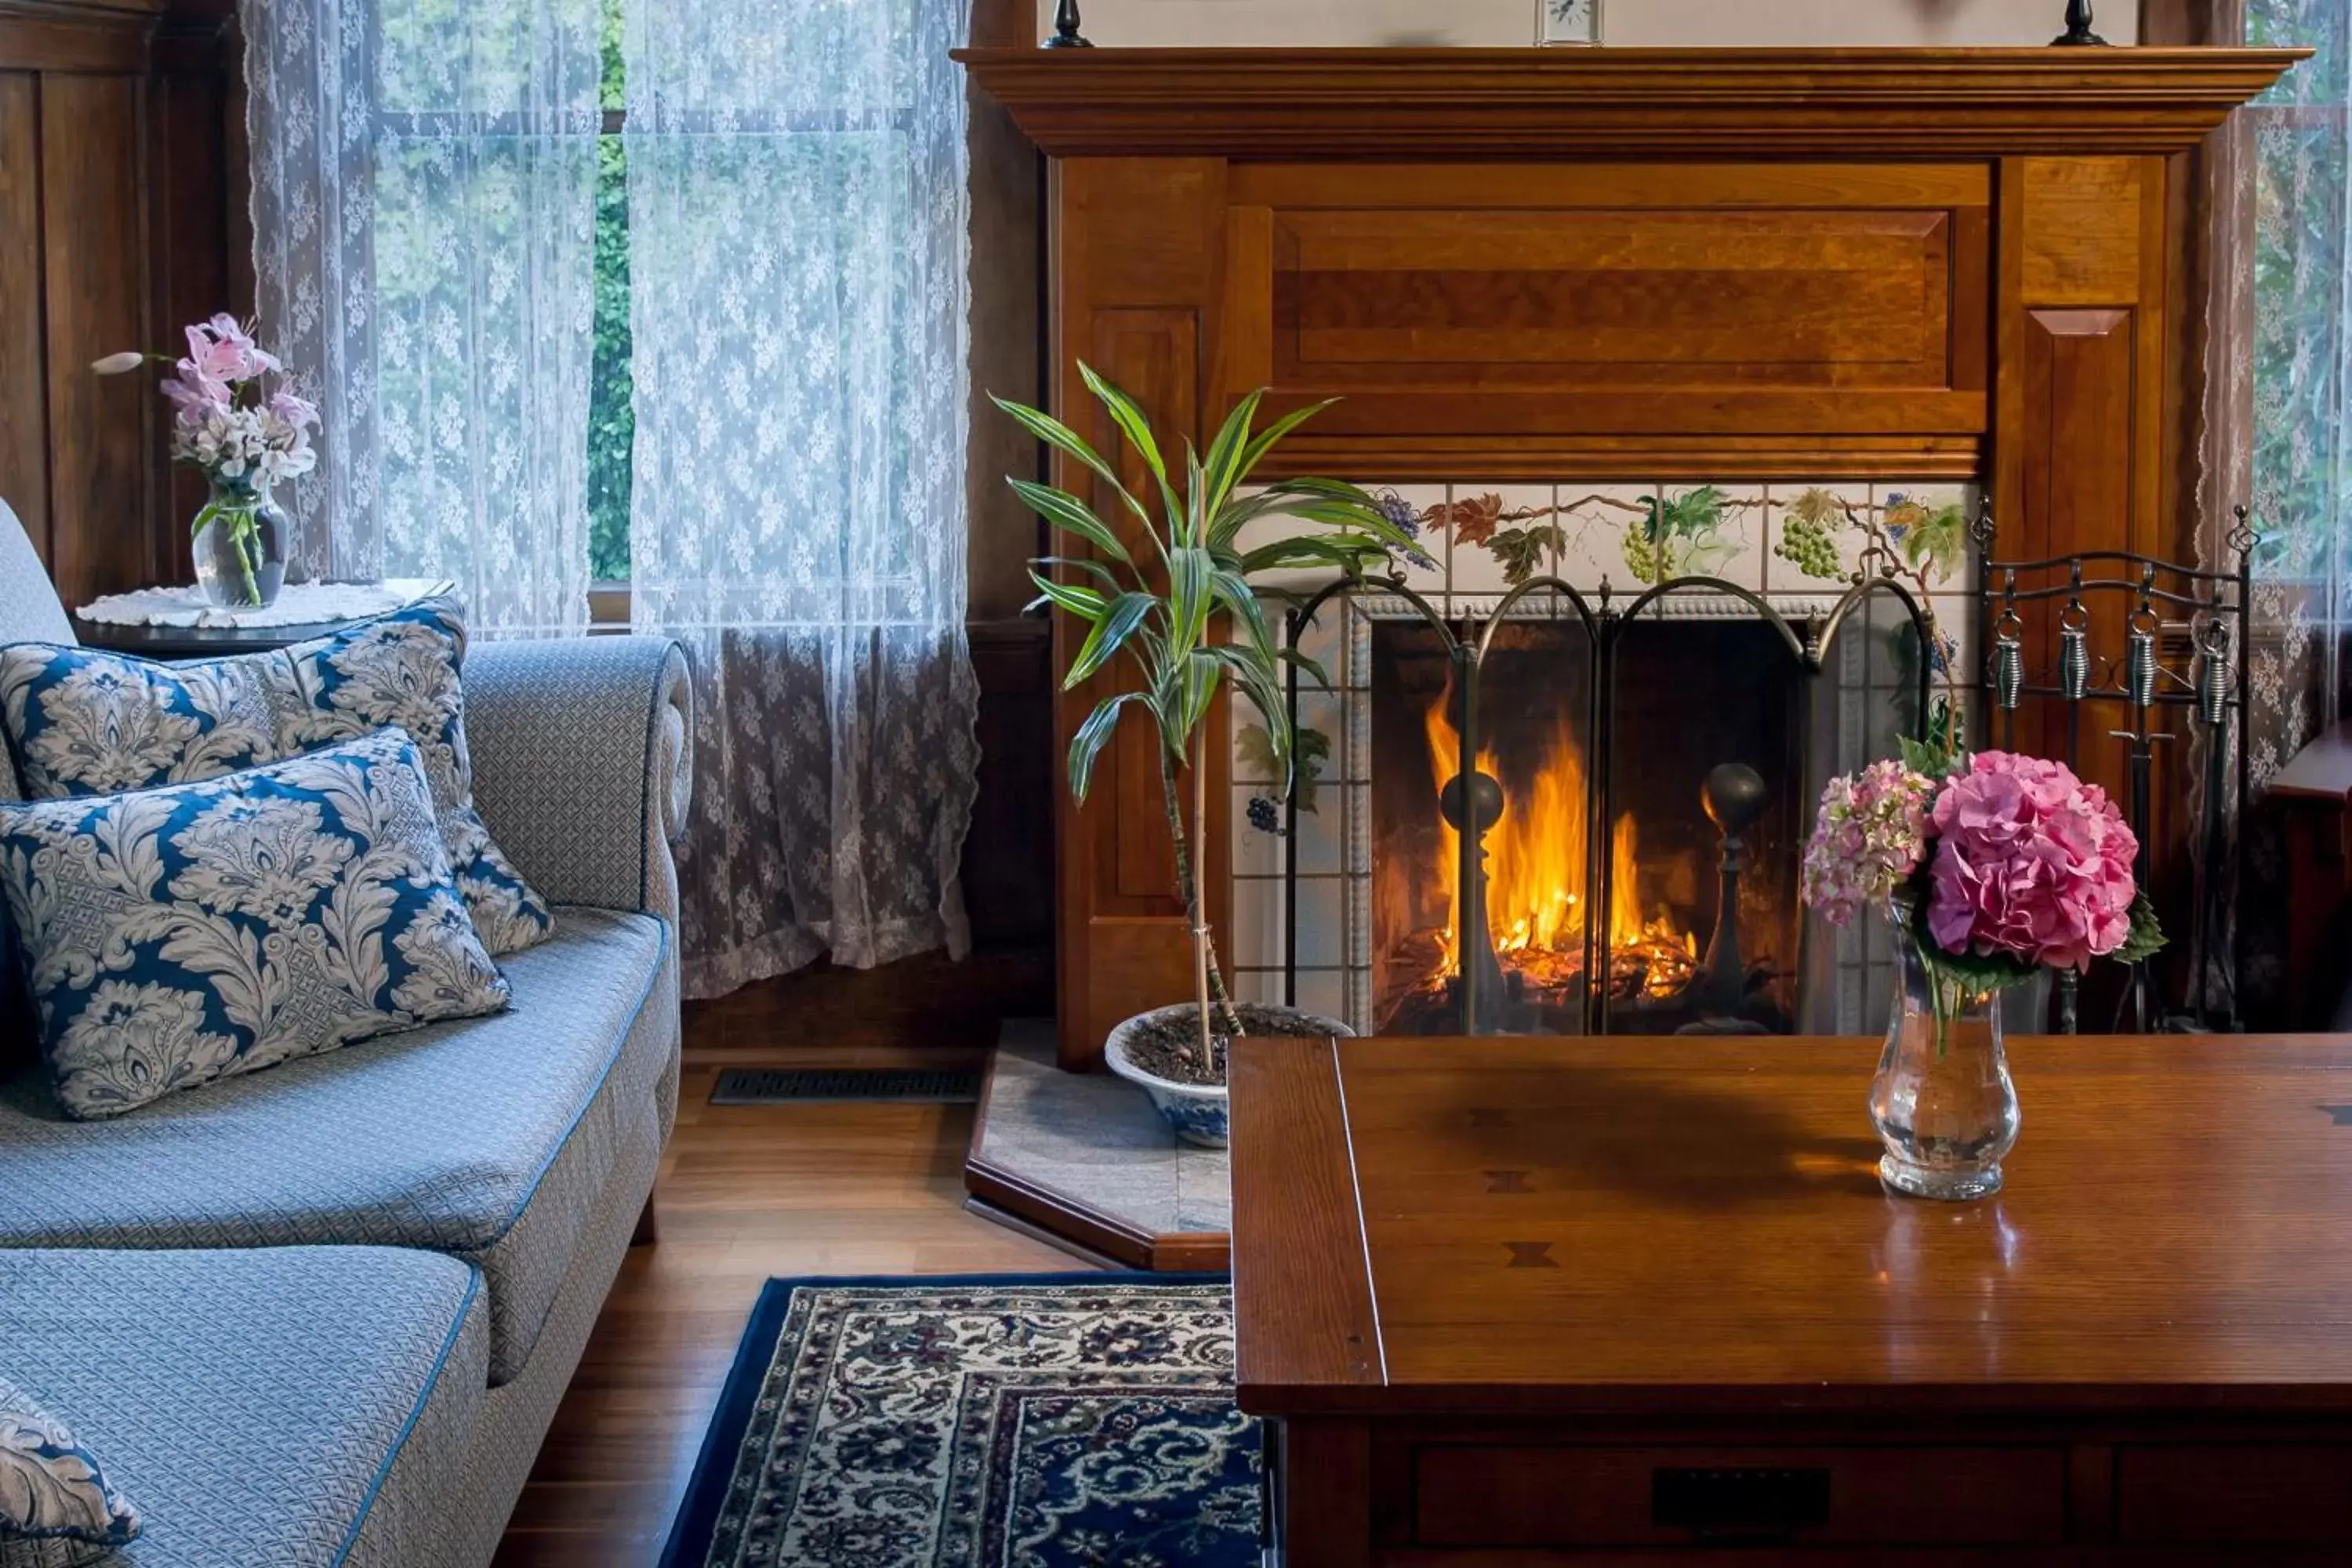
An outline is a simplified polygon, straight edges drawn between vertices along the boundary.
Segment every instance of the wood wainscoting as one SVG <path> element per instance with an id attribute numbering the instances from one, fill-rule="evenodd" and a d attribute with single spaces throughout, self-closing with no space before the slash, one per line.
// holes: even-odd
<path id="1" fill-rule="evenodd" d="M 2009 559 L 2108 548 L 2184 554 L 2177 473 L 2192 430 L 2170 334 L 2188 237 L 2174 195 L 2192 147 L 2301 57 L 2294 51 L 2136 48 L 2106 50 L 969 50 L 959 58 L 1051 159 L 1052 396 L 1057 413 L 1108 448 L 1115 437 L 1077 378 L 1082 358 L 1138 397 L 1166 442 L 1203 437 L 1246 391 L 1267 386 L 1270 414 L 1341 397 L 1261 470 L 1362 480 L 1950 479 L 1985 485 Z M 1125 728 L 1084 811 L 1064 802 L 1059 827 L 1061 1060 L 1088 1067 L 1116 1020 L 1188 992 L 1184 921 L 1169 891 L 1169 846 L 1150 737 Z M 1225 921 L 1228 791 L 1221 775 L 1210 786 L 1209 915 Z M 1105 693 L 1099 681 L 1061 700 L 1063 739 Z M 2121 750 L 2085 751 L 2095 778 L 2122 784 Z M 1092 477 L 1065 461 L 1058 482 L 1085 493 Z"/>
<path id="2" fill-rule="evenodd" d="M 152 376 L 96 377 L 89 363 L 111 352 L 172 348 L 181 324 L 223 310 L 249 315 L 253 303 L 243 96 L 234 0 L 0 0 L 0 497 L 19 515 L 67 605 L 190 573 L 184 521 L 203 503 L 200 481 L 168 468 L 165 425 Z"/>

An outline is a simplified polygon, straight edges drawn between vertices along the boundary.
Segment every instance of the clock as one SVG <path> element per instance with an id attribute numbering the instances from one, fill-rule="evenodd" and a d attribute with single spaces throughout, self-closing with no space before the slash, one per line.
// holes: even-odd
<path id="1" fill-rule="evenodd" d="M 1601 0 L 1538 0 L 1538 43 L 1541 45 L 1591 46 L 1601 44 Z"/>

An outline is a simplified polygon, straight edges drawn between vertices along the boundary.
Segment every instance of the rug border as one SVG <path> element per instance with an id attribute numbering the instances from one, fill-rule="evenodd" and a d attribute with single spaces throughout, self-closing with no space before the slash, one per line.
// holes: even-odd
<path id="1" fill-rule="evenodd" d="M 1088 1270 L 1069 1272 L 772 1277 L 763 1283 L 715 1403 L 656 1568 L 702 1568 L 733 1469 L 719 1473 L 713 1462 L 719 1453 L 740 1447 L 767 1373 L 769 1357 L 795 1290 L 809 1287 L 995 1287 L 1085 1285 L 1146 1285 L 1191 1286 L 1230 1283 L 1229 1273 Z M 699 1541 L 702 1556 L 685 1555 L 688 1542 Z"/>

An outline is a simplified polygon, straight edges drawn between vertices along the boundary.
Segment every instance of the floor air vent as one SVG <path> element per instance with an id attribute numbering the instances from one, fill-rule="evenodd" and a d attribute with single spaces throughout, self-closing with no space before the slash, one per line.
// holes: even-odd
<path id="1" fill-rule="evenodd" d="M 981 1072 L 921 1069 L 730 1069 L 721 1070 L 709 1100 L 712 1105 L 752 1105 L 814 1101 L 889 1101 L 968 1104 L 978 1100 L 982 1079 Z"/>

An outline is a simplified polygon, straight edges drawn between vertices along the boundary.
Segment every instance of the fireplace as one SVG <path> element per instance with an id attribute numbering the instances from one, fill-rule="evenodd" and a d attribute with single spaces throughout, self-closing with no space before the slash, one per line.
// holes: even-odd
<path id="1" fill-rule="evenodd" d="M 1379 1034 L 1780 1033 L 1860 1028 L 1892 981 L 1887 952 L 1864 936 L 1808 925 L 1796 895 L 1803 842 L 1822 780 L 1890 751 L 1919 721 L 1923 645 L 1905 601 L 1884 592 L 1864 599 L 1813 659 L 1807 654 L 1866 564 L 1875 578 L 1887 547 L 1957 661 L 1971 622 L 1962 521 L 1978 503 L 1969 486 L 1823 484 L 1372 487 L 1424 546 L 1393 584 L 1342 589 L 1305 577 L 1292 582 L 1288 634 L 1333 677 L 1328 691 L 1305 679 L 1296 700 L 1307 777 L 1292 802 L 1276 801 L 1263 731 L 1244 717 L 1235 722 L 1234 911 L 1228 952 L 1244 996 L 1306 1005 Z M 1464 721 L 1477 737 L 1465 788 Z M 1466 864 L 1460 824 L 1480 826 Z"/>

